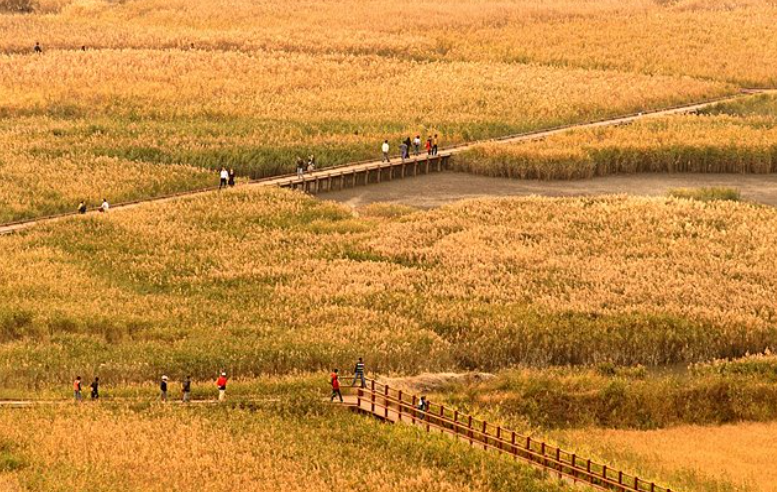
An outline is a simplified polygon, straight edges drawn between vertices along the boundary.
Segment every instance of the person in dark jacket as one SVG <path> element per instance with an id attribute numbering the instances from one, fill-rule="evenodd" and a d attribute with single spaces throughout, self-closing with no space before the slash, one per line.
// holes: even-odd
<path id="1" fill-rule="evenodd" d="M 230 168 L 228 174 L 228 184 L 231 188 L 235 186 L 235 177 L 236 175 L 234 169 Z"/>
<path id="2" fill-rule="evenodd" d="M 95 377 L 94 381 L 92 382 L 90 386 L 91 392 L 91 399 L 94 400 L 98 400 L 99 398 L 99 377 Z"/>
<path id="3" fill-rule="evenodd" d="M 186 376 L 186 378 L 182 384 L 182 400 L 185 404 L 190 401 L 191 393 L 191 376 Z"/>

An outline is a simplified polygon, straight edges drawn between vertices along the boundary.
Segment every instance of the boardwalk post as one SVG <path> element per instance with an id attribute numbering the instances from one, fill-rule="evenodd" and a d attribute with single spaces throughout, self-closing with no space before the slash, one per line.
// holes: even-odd
<path id="1" fill-rule="evenodd" d="M 602 475 L 604 479 L 607 479 L 607 467 L 608 466 L 604 465 L 602 467 Z"/>
<path id="2" fill-rule="evenodd" d="M 376 399 L 375 394 L 375 380 L 371 380 L 371 413 L 375 414 L 375 403 Z"/>
<path id="3" fill-rule="evenodd" d="M 575 480 L 575 482 L 577 477 L 576 464 L 576 454 L 573 453 L 571 456 L 572 470 L 572 475 Z"/>
<path id="4" fill-rule="evenodd" d="M 384 385 L 384 415 L 387 420 L 388 420 L 389 408 L 389 402 L 388 397 L 389 393 L 389 389 L 388 385 Z"/>
<path id="5" fill-rule="evenodd" d="M 444 428 L 445 427 L 444 422 L 444 407 L 442 404 L 440 407 L 440 423 L 439 421 L 440 426 Z"/>
<path id="6" fill-rule="evenodd" d="M 458 435 L 459 431 L 458 420 L 458 410 L 455 410 L 453 415 L 454 427 L 455 434 Z"/>
<path id="7" fill-rule="evenodd" d="M 516 440 L 516 434 L 513 430 L 511 436 L 511 453 L 517 455 Z"/>
<path id="8" fill-rule="evenodd" d="M 618 474 L 618 484 L 621 485 L 622 485 L 623 476 L 623 472 L 621 471 L 619 471 Z"/>
<path id="9" fill-rule="evenodd" d="M 488 425 L 486 421 L 483 421 L 482 432 L 483 434 L 484 450 L 488 450 L 488 440 L 487 425 Z"/>
<path id="10" fill-rule="evenodd" d="M 474 443 L 473 437 L 474 437 L 472 429 L 473 425 L 472 420 L 472 416 L 468 416 L 468 430 L 469 428 L 468 434 L 470 441 L 471 447 Z"/>
<path id="11" fill-rule="evenodd" d="M 402 390 L 398 390 L 398 398 L 399 402 L 398 406 L 399 416 L 398 421 L 400 422 L 402 421 L 403 405 L 403 394 Z"/>
<path id="12" fill-rule="evenodd" d="M 562 471 L 563 473 L 563 466 L 561 462 L 560 452 L 560 448 L 557 447 L 556 450 L 555 457 L 559 471 L 559 479 L 563 478 Z"/>
<path id="13" fill-rule="evenodd" d="M 501 427 L 497 425 L 496 436 L 500 451 L 503 449 L 502 443 L 501 440 Z"/>
<path id="14" fill-rule="evenodd" d="M 413 409 L 411 413 L 411 421 L 414 426 L 416 423 L 416 412 L 417 404 L 416 395 L 412 395 L 412 405 Z"/>

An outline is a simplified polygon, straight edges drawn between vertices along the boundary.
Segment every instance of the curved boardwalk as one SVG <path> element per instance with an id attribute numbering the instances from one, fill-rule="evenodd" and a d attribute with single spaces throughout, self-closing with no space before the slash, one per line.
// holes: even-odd
<path id="1" fill-rule="evenodd" d="M 679 106 L 671 108 L 611 118 L 594 122 L 568 125 L 561 127 L 494 139 L 492 141 L 508 144 L 542 139 L 572 130 L 628 124 L 643 118 L 668 116 L 676 114 L 691 113 L 725 102 L 732 101 L 753 94 L 774 91 L 770 90 L 743 89 L 739 94 L 723 98 Z M 172 195 L 145 199 L 132 202 L 116 204 L 112 205 L 112 212 L 128 209 L 147 203 L 161 203 L 183 197 L 215 192 L 218 188 L 213 187 L 205 189 L 189 191 Z M 36 225 L 51 222 L 75 215 L 75 213 L 65 213 L 56 215 L 14 222 L 4 224 L 0 224 L 0 235 L 17 232 Z M 375 160 L 322 169 L 308 175 L 308 179 L 317 177 L 326 178 L 334 172 L 339 174 L 357 172 L 374 168 L 380 164 L 380 160 Z M 271 186 L 290 187 L 302 181 L 298 177 L 289 175 L 263 179 L 240 185 L 241 188 L 252 186 Z M 464 151 L 483 142 L 470 142 L 465 144 L 446 148 L 440 152 L 440 156 L 451 156 Z"/>

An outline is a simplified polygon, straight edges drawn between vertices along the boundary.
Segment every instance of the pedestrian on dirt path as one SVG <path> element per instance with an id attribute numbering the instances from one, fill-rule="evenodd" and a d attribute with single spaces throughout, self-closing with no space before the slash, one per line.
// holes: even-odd
<path id="1" fill-rule="evenodd" d="M 362 358 L 360 357 L 357 362 L 354 369 L 354 378 L 351 386 L 355 386 L 357 381 L 361 381 L 361 387 L 364 388 L 366 387 L 365 370 L 365 365 Z"/>
<path id="2" fill-rule="evenodd" d="M 390 146 L 388 140 L 385 140 L 381 147 L 383 155 L 383 158 L 382 163 L 383 161 L 387 162 L 390 162 L 389 152 L 390 150 Z"/>
<path id="3" fill-rule="evenodd" d="M 302 158 L 298 156 L 296 159 L 296 168 L 297 176 L 299 177 L 303 177 L 305 168 L 305 164 Z"/>
<path id="4" fill-rule="evenodd" d="M 218 401 L 221 402 L 225 401 L 226 397 L 227 381 L 227 376 L 226 372 L 222 372 L 216 383 L 219 392 L 218 395 Z"/>
<path id="5" fill-rule="evenodd" d="M 436 156 L 438 153 L 439 143 L 439 139 L 437 134 L 435 134 L 432 143 L 432 155 Z"/>
<path id="6" fill-rule="evenodd" d="M 77 376 L 75 379 L 73 384 L 74 396 L 75 401 L 78 403 L 82 401 L 82 381 L 80 376 Z"/>
<path id="7" fill-rule="evenodd" d="M 401 159 L 403 163 L 404 162 L 408 156 L 408 150 L 409 148 L 407 144 L 403 141 L 400 146 Z"/>
<path id="8" fill-rule="evenodd" d="M 78 214 L 86 214 L 87 210 L 87 207 L 84 201 L 81 201 L 78 206 L 77 211 Z"/>
<path id="9" fill-rule="evenodd" d="M 190 400 L 191 394 L 191 376 L 187 375 L 185 379 L 182 384 L 182 401 L 187 404 Z"/>
<path id="10" fill-rule="evenodd" d="M 427 396 L 421 396 L 420 400 L 417 407 L 418 411 L 419 412 L 418 417 L 421 421 L 425 419 L 425 415 L 429 410 L 429 402 L 426 397 Z"/>
<path id="11" fill-rule="evenodd" d="M 416 157 L 419 156 L 420 151 L 421 141 L 420 135 L 416 135 L 413 141 L 414 153 Z"/>
<path id="12" fill-rule="evenodd" d="M 167 402 L 168 382 L 168 377 L 165 375 L 163 375 L 161 380 L 160 387 L 160 400 L 163 402 Z"/>
<path id="13" fill-rule="evenodd" d="M 330 381 L 332 389 L 332 393 L 330 398 L 330 402 L 334 401 L 334 397 L 338 397 L 340 402 L 343 403 L 343 397 L 340 388 L 339 376 L 338 375 L 339 371 L 336 367 L 330 375 Z"/>
<path id="14" fill-rule="evenodd" d="M 307 167 L 307 172 L 312 172 L 315 170 L 316 166 L 315 156 L 312 154 L 308 156 Z"/>
<path id="15" fill-rule="evenodd" d="M 234 169 L 230 168 L 228 172 L 228 186 L 233 187 L 235 186 L 235 173 Z"/>
<path id="16" fill-rule="evenodd" d="M 34 53 L 39 54 L 43 53 L 42 47 L 38 41 L 36 41 L 33 49 Z"/>
<path id="17" fill-rule="evenodd" d="M 93 382 L 90 384 L 91 394 L 91 400 L 95 401 L 99 399 L 99 377 L 95 377 Z"/>
<path id="18" fill-rule="evenodd" d="M 99 210 L 103 213 L 107 213 L 109 211 L 110 207 L 110 205 L 108 201 L 104 198 L 101 205 Z"/>
<path id="19" fill-rule="evenodd" d="M 426 141 L 425 146 L 426 152 L 427 150 L 427 155 L 430 156 L 432 155 L 432 140 L 431 136 L 429 136 Z"/>
<path id="20" fill-rule="evenodd" d="M 220 180 L 219 189 L 221 189 L 227 186 L 228 185 L 229 173 L 226 168 L 222 167 L 220 171 Z"/>

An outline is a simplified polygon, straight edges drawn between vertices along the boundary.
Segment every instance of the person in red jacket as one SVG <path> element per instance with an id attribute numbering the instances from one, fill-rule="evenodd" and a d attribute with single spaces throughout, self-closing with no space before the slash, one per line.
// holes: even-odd
<path id="1" fill-rule="evenodd" d="M 342 394 L 340 388 L 339 378 L 338 374 L 339 370 L 335 368 L 331 374 L 330 379 L 332 388 L 332 392 L 330 402 L 332 402 L 336 396 L 339 397 L 339 400 L 342 404 L 343 400 Z"/>
<path id="2" fill-rule="evenodd" d="M 216 383 L 219 391 L 218 401 L 224 401 L 226 397 L 227 377 L 226 372 L 222 372 Z"/>

